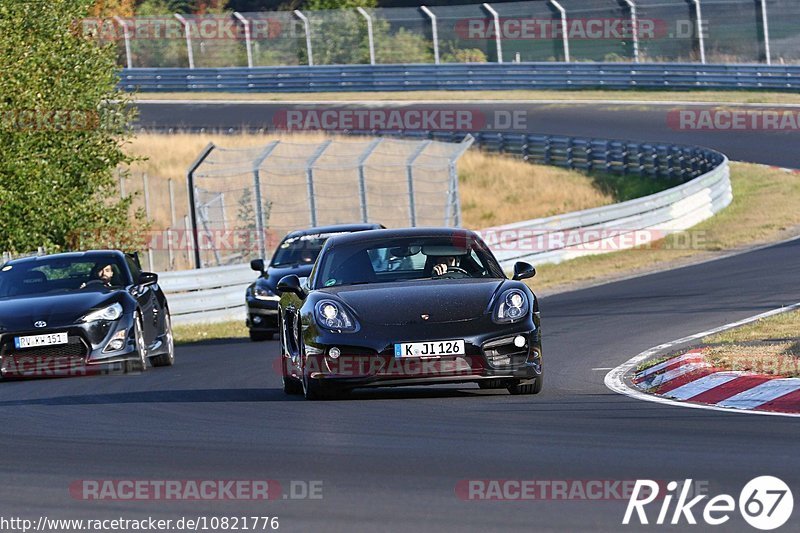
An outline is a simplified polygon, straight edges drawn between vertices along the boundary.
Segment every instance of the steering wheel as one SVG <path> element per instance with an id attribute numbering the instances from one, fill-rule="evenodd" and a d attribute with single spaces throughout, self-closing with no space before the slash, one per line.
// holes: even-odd
<path id="1" fill-rule="evenodd" d="M 448 271 L 444 274 L 451 273 L 460 273 L 465 275 L 470 276 L 469 272 L 468 272 L 464 269 L 460 267 L 454 266 L 448 266 Z"/>

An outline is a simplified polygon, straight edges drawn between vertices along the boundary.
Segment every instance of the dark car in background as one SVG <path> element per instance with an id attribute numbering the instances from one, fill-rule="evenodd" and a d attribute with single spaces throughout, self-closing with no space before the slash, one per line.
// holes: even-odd
<path id="1" fill-rule="evenodd" d="M 168 303 L 158 283 L 158 274 L 141 271 L 137 257 L 117 251 L 106 250 L 58 254 L 17 259 L 0 266 L 0 352 L 2 377 L 49 376 L 80 374 L 92 369 L 107 369 L 114 365 L 128 372 L 146 370 L 149 361 L 153 366 L 171 366 L 174 362 L 174 345 Z"/>
<path id="2" fill-rule="evenodd" d="M 247 289 L 246 294 L 247 315 L 246 323 L 252 341 L 261 341 L 271 339 L 278 331 L 278 303 L 280 298 L 277 288 L 278 281 L 286 275 L 293 274 L 303 279 L 309 275 L 320 251 L 328 238 L 335 235 L 384 228 L 379 224 L 360 224 L 347 224 L 315 227 L 291 232 L 286 235 L 277 247 L 268 265 L 261 259 L 251 260 L 251 268 L 261 274 Z"/>
<path id="3" fill-rule="evenodd" d="M 356 388 L 407 385 L 474 383 L 485 389 L 505 388 L 512 394 L 537 394 L 542 389 L 543 373 L 538 300 L 522 280 L 536 275 L 532 265 L 522 262 L 515 263 L 513 279 L 508 279 L 489 248 L 473 231 L 449 228 L 414 228 L 394 230 L 370 231 L 332 237 L 325 244 L 306 283 L 293 274 L 282 278 L 276 287 L 283 293 L 280 302 L 281 363 L 285 393 L 303 393 L 307 399 L 329 398 Z"/>

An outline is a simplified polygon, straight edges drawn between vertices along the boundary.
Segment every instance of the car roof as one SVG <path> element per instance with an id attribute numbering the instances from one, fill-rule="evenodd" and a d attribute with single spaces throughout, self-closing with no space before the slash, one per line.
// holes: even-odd
<path id="1" fill-rule="evenodd" d="M 284 238 L 294 238 L 309 235 L 344 232 L 358 232 L 372 230 L 377 230 L 383 228 L 383 226 L 379 224 L 369 223 L 358 223 L 356 224 L 339 224 L 335 225 L 319 226 L 293 231 L 288 233 Z"/>
<path id="2" fill-rule="evenodd" d="M 116 250 L 90 250 L 79 252 L 68 252 L 55 254 L 31 256 L 15 259 L 8 262 L 9 265 L 17 265 L 31 263 L 57 258 L 70 259 L 83 259 L 90 260 L 106 258 L 110 256 L 114 256 L 119 259 L 124 259 L 125 255 L 121 252 Z"/>
<path id="3" fill-rule="evenodd" d="M 479 237 L 472 231 L 464 228 L 442 227 L 415 227 L 413 228 L 386 229 L 344 234 L 331 237 L 328 241 L 329 246 L 345 245 L 360 242 L 389 240 L 398 238 L 415 237 L 450 237 L 457 236 L 461 238 L 468 238 L 476 239 Z"/>

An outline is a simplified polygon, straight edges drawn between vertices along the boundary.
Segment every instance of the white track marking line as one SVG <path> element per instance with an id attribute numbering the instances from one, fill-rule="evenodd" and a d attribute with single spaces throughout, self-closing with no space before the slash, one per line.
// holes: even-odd
<path id="1" fill-rule="evenodd" d="M 800 389 L 800 379 L 794 378 L 786 379 L 774 379 L 760 384 L 754 387 L 733 396 L 716 404 L 723 407 L 730 407 L 740 409 L 752 409 L 785 395 Z"/>
<path id="2" fill-rule="evenodd" d="M 711 367 L 711 364 L 704 362 L 697 363 L 688 363 L 680 366 L 674 369 L 659 375 L 654 376 L 651 380 L 646 381 L 648 388 L 658 387 L 667 383 L 675 379 L 698 370 Z"/>
<path id="3" fill-rule="evenodd" d="M 648 394 L 629 387 L 625 382 L 625 376 L 630 371 L 653 355 L 668 348 L 705 337 L 726 330 L 753 322 L 760 319 L 790 311 L 800 308 L 800 302 L 789 306 L 779 308 L 728 324 L 653 347 L 641 353 L 615 368 L 605 376 L 604 383 L 610 390 L 630 397 L 645 401 L 679 407 L 719 411 L 723 412 L 770 416 L 800 417 L 800 414 L 763 411 L 739 410 L 711 405 L 705 405 L 688 403 Z"/>
<path id="4" fill-rule="evenodd" d="M 667 396 L 680 400 L 687 400 L 691 398 L 716 387 L 734 380 L 742 375 L 742 372 L 718 372 L 703 377 L 686 384 L 666 393 Z"/>
<path id="5" fill-rule="evenodd" d="M 699 351 L 691 351 L 678 357 L 672 358 L 644 370 L 636 374 L 636 379 L 641 378 L 657 372 L 667 367 L 680 362 L 700 362 L 703 357 Z"/>

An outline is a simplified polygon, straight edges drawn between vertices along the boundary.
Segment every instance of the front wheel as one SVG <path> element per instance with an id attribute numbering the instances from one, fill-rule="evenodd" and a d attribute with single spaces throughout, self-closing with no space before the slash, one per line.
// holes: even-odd
<path id="1" fill-rule="evenodd" d="M 167 352 L 163 354 L 156 356 L 151 359 L 151 362 L 154 367 L 169 366 L 173 366 L 175 359 L 175 353 L 174 338 L 171 323 L 171 318 L 168 312 L 165 317 L 165 331 L 164 335 L 166 340 L 167 348 Z"/>
<path id="2" fill-rule="evenodd" d="M 147 368 L 147 361 L 146 348 L 142 323 L 141 315 L 137 312 L 134 318 L 134 332 L 136 352 L 137 358 L 135 359 L 126 361 L 125 366 L 125 373 L 144 372 Z"/>
<path id="3" fill-rule="evenodd" d="M 271 340 L 273 339 L 274 335 L 273 333 L 268 333 L 250 330 L 249 333 L 249 337 L 251 341 L 256 342 Z"/>

